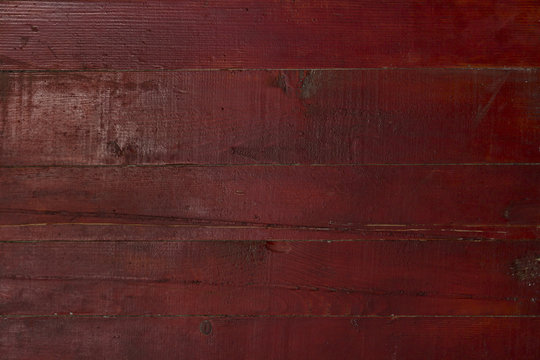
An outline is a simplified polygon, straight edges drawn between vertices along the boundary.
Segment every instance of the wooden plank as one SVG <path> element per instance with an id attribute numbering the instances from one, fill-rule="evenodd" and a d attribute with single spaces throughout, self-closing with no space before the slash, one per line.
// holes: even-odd
<path id="1" fill-rule="evenodd" d="M 537 123 L 540 113 L 540 72 L 533 70 L 458 70 L 454 69 L 372 70 L 339 71 L 227 71 L 68 73 L 4 73 L 0 75 L 0 125 L 0 165 L 69 165 L 186 163 L 209 164 L 278 163 L 328 164 L 359 163 L 467 163 L 540 162 L 540 129 Z"/>
<path id="2" fill-rule="evenodd" d="M 178 167 L 174 166 L 154 167 L 86 167 L 4 168 L 0 173 L 0 224 L 53 223 L 73 223 L 158 224 L 212 226 L 256 226 L 286 228 L 336 229 L 378 224 L 494 225 L 498 224 L 535 225 L 539 223 L 540 195 L 540 167 L 531 165 L 487 166 L 262 166 Z"/>
<path id="3" fill-rule="evenodd" d="M 207 242 L 116 242 L 0 243 L 0 291 L 2 295 L 0 314 L 50 314 L 131 315 L 149 314 L 181 315 L 370 315 L 540 315 L 540 241 L 505 242 L 422 241 L 307 241 L 294 242 L 284 241 L 211 241 Z"/>
<path id="4" fill-rule="evenodd" d="M 219 241 L 236 240 L 358 240 L 415 240 L 430 241 L 453 240 L 475 241 L 486 240 L 509 240 L 516 241 L 540 239 L 540 227 L 534 224 L 528 225 L 439 225 L 425 224 L 421 226 L 413 225 L 392 225 L 375 224 L 371 225 L 315 228 L 292 226 L 271 226 L 263 224 L 237 225 L 207 225 L 171 224 L 154 224 L 148 223 L 141 226 L 136 224 L 94 223 L 87 219 L 87 223 L 29 223 L 0 225 L 0 241 L 18 241 L 23 242 L 46 241 L 145 241 L 151 239 L 155 241 L 171 241 L 194 240 L 202 241 L 215 240 Z"/>
<path id="5" fill-rule="evenodd" d="M 540 331 L 540 320 L 536 318 L 429 318 L 387 319 L 327 318 L 254 318 L 131 318 L 123 319 L 79 318 L 65 319 L 30 318 L 26 319 L 11 319 L 0 321 L 0 330 L 4 336 L 0 338 L 0 345 L 7 360 L 38 358 L 43 360 L 56 359 L 102 359 L 106 358 L 123 359 L 198 359 L 202 358 L 221 359 L 247 359 L 260 358 L 283 359 L 334 359 L 337 353 L 341 359 L 443 359 L 536 360 L 540 349 L 536 334 Z"/>
<path id="6" fill-rule="evenodd" d="M 91 68 L 110 69 L 246 68 L 410 67 L 421 66 L 443 67 L 452 66 L 540 66 L 540 6 L 532 0 L 492 1 L 462 1 L 426 2 L 411 0 L 318 0 L 306 2 L 237 0 L 224 1 L 174 1 L 97 0 L 93 1 L 4 1 L 0 4 L 2 40 L 0 47 L 1 69 L 84 69 Z"/>

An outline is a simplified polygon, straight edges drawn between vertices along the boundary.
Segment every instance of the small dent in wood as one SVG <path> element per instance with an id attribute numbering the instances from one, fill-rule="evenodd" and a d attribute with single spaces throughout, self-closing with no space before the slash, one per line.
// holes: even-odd
<path id="1" fill-rule="evenodd" d="M 266 249 L 269 251 L 277 253 L 289 253 L 292 249 L 291 245 L 289 242 L 283 241 L 267 241 L 266 244 Z"/>

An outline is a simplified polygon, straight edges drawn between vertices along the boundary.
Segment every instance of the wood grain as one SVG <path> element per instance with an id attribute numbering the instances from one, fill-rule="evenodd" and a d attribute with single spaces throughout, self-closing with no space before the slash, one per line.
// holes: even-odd
<path id="1" fill-rule="evenodd" d="M 149 314 L 174 315 L 349 315 L 540 315 L 540 241 L 504 242 L 478 242 L 456 241 L 425 242 L 417 241 L 328 241 L 294 242 L 286 241 L 152 242 L 116 242 L 0 243 L 0 314 L 44 314 L 134 315 Z"/>
<path id="2" fill-rule="evenodd" d="M 0 172 L 0 224 L 49 223 L 84 223 L 165 224 L 209 226 L 261 226 L 287 228 L 353 228 L 370 224 L 399 224 L 480 225 L 513 224 L 538 225 L 540 204 L 540 167 L 525 165 L 499 166 L 449 166 L 269 166 L 173 167 L 5 168 Z"/>
<path id="3" fill-rule="evenodd" d="M 72 222 L 60 223 L 56 222 L 44 223 L 27 222 L 18 224 L 0 225 L 0 241 L 36 242 L 55 241 L 144 241 L 151 239 L 155 241 L 172 241 L 195 240 L 199 241 L 258 240 L 293 240 L 297 241 L 326 240 L 386 240 L 407 241 L 411 240 L 430 241 L 452 240 L 471 241 L 510 240 L 515 241 L 540 239 L 540 229 L 536 224 L 522 225 L 510 224 L 488 225 L 459 225 L 453 224 L 443 225 L 425 224 L 419 225 L 391 224 L 372 224 L 353 226 L 308 227 L 251 223 L 243 225 L 212 224 L 200 225 L 186 223 L 160 223 L 154 219 L 143 224 L 114 222 L 101 223 L 89 218 L 80 223 L 73 217 L 67 220 Z M 28 216 L 25 221 L 36 220 Z M 48 221 L 53 220 L 49 216 Z"/>
<path id="4" fill-rule="evenodd" d="M 199 164 L 292 163 L 312 164 L 389 163 L 540 163 L 540 128 L 538 124 L 540 113 L 540 73 L 535 70 L 418 70 L 275 71 L 225 71 L 76 73 L 0 73 L 0 165 L 79 165 L 192 163 Z"/>
<path id="5" fill-rule="evenodd" d="M 478 66 L 527 67 L 540 65 L 540 8 L 536 2 L 529 0 L 495 1 L 461 1 L 455 0 L 440 2 L 381 0 L 256 1 L 252 0 L 200 1 L 98 1 L 1 1 L 0 8 L 2 16 L 0 53 L 1 69 L 163 69 L 210 68 L 276 68 L 427 67 Z"/>
<path id="6" fill-rule="evenodd" d="M 533 0 L 487 1 L 351 0 L 271 1 L 239 0 L 146 0 L 38 1 L 0 1 L 0 358 L 5 359 L 397 359 L 537 359 L 540 349 L 540 261 L 540 6 Z"/>
<path id="7" fill-rule="evenodd" d="M 334 359 L 337 353 L 343 359 L 457 359 L 508 359 L 535 360 L 540 350 L 540 345 L 536 335 L 540 330 L 540 319 L 536 318 L 409 318 L 405 319 L 309 318 L 214 318 L 196 317 L 192 318 L 130 318 L 124 319 L 78 318 L 55 319 L 43 318 L 11 319 L 0 321 L 0 331 L 5 335 L 0 338 L 0 344 L 7 360 L 24 359 L 101 359 L 105 358 L 124 359 L 197 359 L 201 358 L 222 359 L 250 359 L 254 358 L 275 359 Z M 212 329 L 208 336 L 200 329 Z"/>

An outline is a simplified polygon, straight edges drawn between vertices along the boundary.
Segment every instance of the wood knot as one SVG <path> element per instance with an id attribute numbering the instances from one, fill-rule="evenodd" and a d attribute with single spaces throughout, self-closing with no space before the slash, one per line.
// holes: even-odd
<path id="1" fill-rule="evenodd" d="M 199 328 L 201 333 L 205 335 L 210 335 L 212 331 L 212 324 L 209 320 L 205 320 L 201 322 Z"/>

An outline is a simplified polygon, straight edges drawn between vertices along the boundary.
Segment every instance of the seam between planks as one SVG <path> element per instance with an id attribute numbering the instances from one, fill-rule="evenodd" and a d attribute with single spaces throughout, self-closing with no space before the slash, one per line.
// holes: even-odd
<path id="1" fill-rule="evenodd" d="M 70 222 L 54 223 L 49 222 L 45 223 L 1 224 L 0 228 L 21 227 L 34 227 L 56 225 L 107 226 L 129 226 L 152 227 L 170 227 L 175 228 L 179 227 L 198 228 L 213 228 L 236 229 L 259 229 L 308 230 L 331 231 L 389 231 L 393 232 L 438 230 L 436 228 L 408 229 L 386 229 L 382 227 L 408 227 L 412 226 L 416 227 L 421 226 L 426 227 L 430 226 L 435 227 L 443 226 L 448 227 L 452 226 L 469 228 L 480 227 L 515 228 L 528 228 L 533 227 L 540 228 L 540 224 L 535 223 L 527 224 L 429 224 L 363 224 L 362 227 L 350 227 L 346 226 L 339 227 L 319 227 L 295 225 L 277 224 L 253 223 L 249 225 L 216 225 L 194 224 L 149 224 L 141 223 L 92 223 Z M 460 229 L 448 228 L 450 229 L 440 229 L 444 231 L 460 232 Z M 50 212 L 53 216 L 64 211 L 45 211 L 46 214 Z M 363 228 L 364 227 L 372 228 L 381 227 L 381 229 L 375 229 L 371 230 Z M 465 232 L 475 232 L 474 230 L 462 230 Z M 188 220 L 204 220 L 202 219 L 185 219 Z M 13 209 L 15 213 L 21 209 Z M 0 211 L 4 213 L 9 213 L 9 211 Z M 483 232 L 483 230 L 477 230 L 476 232 Z"/>
<path id="2" fill-rule="evenodd" d="M 429 241 L 446 242 L 506 242 L 510 243 L 521 242 L 540 242 L 540 239 L 512 239 L 476 238 L 472 239 L 462 238 L 450 238 L 442 239 L 430 238 L 426 239 L 420 238 L 394 239 L 381 238 L 379 239 L 278 239 L 256 240 L 220 239 L 198 239 L 176 240 L 163 240 L 159 239 L 155 240 L 114 240 L 61 240 L 56 239 L 42 240 L 0 240 L 0 244 L 19 244 L 62 243 L 74 244 L 89 243 L 174 243 L 203 242 L 229 242 L 240 243 L 244 242 L 248 243 L 262 243 L 273 242 L 296 243 L 308 242 L 321 243 L 348 242 L 425 242 Z"/>
<path id="3" fill-rule="evenodd" d="M 310 67 L 298 68 L 188 68 L 184 69 L 180 68 L 166 69 L 99 69 L 100 68 L 92 69 L 0 69 L 0 73 L 53 73 L 64 72 L 68 73 L 101 72 L 106 73 L 113 72 L 205 72 L 228 71 L 234 72 L 238 71 L 242 72 L 246 71 L 301 71 L 305 70 L 322 71 L 373 71 L 396 70 L 461 70 L 484 71 L 495 70 L 518 71 L 537 71 L 540 67 L 536 66 L 528 67 L 520 67 L 474 66 L 422 67 L 359 67 L 341 68 L 337 67 L 319 68 Z"/>
<path id="4" fill-rule="evenodd" d="M 534 162 L 526 162 L 520 163 L 512 162 L 510 163 L 342 163 L 330 164 L 314 163 L 310 164 L 296 163 L 255 163 L 207 164 L 185 163 L 144 164 L 55 164 L 33 165 L 0 165 L 0 168 L 10 169 L 39 168 L 139 168 L 154 168 L 177 167 L 181 168 L 202 167 L 365 167 L 382 167 L 387 166 L 404 167 L 409 166 L 413 167 L 446 166 L 539 166 L 540 163 Z"/>
<path id="5" fill-rule="evenodd" d="M 215 315 L 207 314 L 144 314 L 122 315 L 83 314 L 36 314 L 12 315 L 0 314 L 1 319 L 49 318 L 58 319 L 102 318 L 113 319 L 146 318 L 220 318 L 229 319 L 240 318 L 337 318 L 380 319 L 388 319 L 392 320 L 397 319 L 420 318 L 513 318 L 540 318 L 540 315 L 423 315 L 419 314 L 405 315 L 327 315 L 295 314 L 271 315 L 270 314 L 248 315 L 237 314 L 233 315 L 227 314 L 219 314 Z"/>

